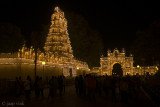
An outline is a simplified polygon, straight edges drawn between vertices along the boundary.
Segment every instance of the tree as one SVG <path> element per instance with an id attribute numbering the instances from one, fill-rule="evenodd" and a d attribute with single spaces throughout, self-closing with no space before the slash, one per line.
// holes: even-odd
<path id="1" fill-rule="evenodd" d="M 37 54 L 39 49 L 42 49 L 43 50 L 44 45 L 45 41 L 44 37 L 45 39 L 45 35 L 43 35 L 43 33 L 39 31 L 40 32 L 35 31 L 37 32 L 32 32 L 31 35 L 31 39 L 32 45 L 34 49 L 35 55 L 35 61 L 34 59 L 35 67 L 35 77 L 36 79 L 36 75 L 37 61 Z"/>
<path id="2" fill-rule="evenodd" d="M 68 27 L 69 35 L 71 42 L 71 44 L 73 51 L 74 56 L 79 59 L 87 62 L 90 67 L 99 66 L 100 59 L 101 53 L 102 55 L 103 46 L 102 41 L 100 37 L 100 33 L 94 29 L 90 27 L 88 23 L 85 19 L 85 18 L 78 14 L 71 12 L 65 12 L 66 19 L 68 20 Z"/>
<path id="3" fill-rule="evenodd" d="M 132 46 L 132 51 L 134 55 L 135 61 L 140 64 L 142 65 L 146 64 L 144 65 L 152 65 L 160 62 L 160 50 L 159 45 L 160 47 L 160 41 L 159 43 L 160 39 L 159 37 L 160 33 L 160 21 L 158 20 L 154 22 L 153 22 L 148 28 L 137 32 L 136 34 L 138 38 L 137 39 Z"/>
<path id="4" fill-rule="evenodd" d="M 21 29 L 15 25 L 8 23 L 0 23 L 0 39 L 1 37 L 0 42 L 0 50 L 1 54 L 2 52 L 6 53 L 11 52 L 17 52 L 20 48 L 24 42 L 24 38 L 22 34 L 21 33 Z"/>

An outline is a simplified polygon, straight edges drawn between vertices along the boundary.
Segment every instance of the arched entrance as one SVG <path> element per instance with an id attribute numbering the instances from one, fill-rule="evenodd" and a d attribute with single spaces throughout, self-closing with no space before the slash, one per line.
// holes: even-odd
<path id="1" fill-rule="evenodd" d="M 112 75 L 115 76 L 117 76 L 122 77 L 123 75 L 123 71 L 121 65 L 118 63 L 117 63 L 113 65 Z"/>

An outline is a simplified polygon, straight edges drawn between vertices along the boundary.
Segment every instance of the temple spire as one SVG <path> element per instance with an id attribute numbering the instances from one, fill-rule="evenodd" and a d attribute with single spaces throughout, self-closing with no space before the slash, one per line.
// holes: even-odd
<path id="1" fill-rule="evenodd" d="M 58 8 L 60 7 L 55 7 L 54 12 L 51 17 L 51 23 L 48 35 L 46 41 L 44 48 L 46 53 L 50 53 L 54 54 L 54 57 L 59 59 L 60 58 L 69 58 L 69 59 L 73 57 L 73 53 L 72 48 L 70 42 L 70 40 L 67 28 L 67 21 L 64 16 L 64 12 L 63 12 Z"/>

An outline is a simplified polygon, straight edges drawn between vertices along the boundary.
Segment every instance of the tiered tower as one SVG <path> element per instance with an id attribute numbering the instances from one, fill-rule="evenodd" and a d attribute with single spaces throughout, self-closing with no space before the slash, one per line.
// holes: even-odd
<path id="1" fill-rule="evenodd" d="M 44 64 L 49 68 L 51 72 L 52 70 L 53 72 L 51 73 L 53 73 L 57 71 L 59 72 L 56 74 L 60 74 L 66 76 L 74 76 L 78 75 L 79 71 L 82 72 L 87 72 L 89 71 L 88 66 L 89 65 L 85 62 L 80 61 L 75 59 L 73 55 L 73 53 L 69 36 L 67 29 L 67 21 L 64 16 L 64 14 L 57 6 L 54 10 L 54 12 L 51 17 L 51 23 L 48 35 L 46 39 L 45 46 L 44 45 L 45 53 L 38 51 L 37 56 L 37 64 L 40 65 L 41 65 L 42 61 L 47 63 Z M 31 46 L 30 50 L 25 47 L 25 44 L 22 49 L 19 50 L 18 54 L 18 58 L 31 59 L 32 63 L 35 58 L 35 55 L 34 50 Z"/>
<path id="2" fill-rule="evenodd" d="M 69 62 L 71 61 L 73 57 L 73 53 L 72 48 L 70 42 L 69 35 L 67 29 L 67 21 L 64 16 L 64 12 L 63 12 L 57 7 L 55 7 L 54 12 L 51 17 L 51 23 L 48 35 L 46 41 L 44 48 L 45 49 L 45 53 L 50 56 L 50 55 L 54 56 L 54 59 L 58 61 Z"/>

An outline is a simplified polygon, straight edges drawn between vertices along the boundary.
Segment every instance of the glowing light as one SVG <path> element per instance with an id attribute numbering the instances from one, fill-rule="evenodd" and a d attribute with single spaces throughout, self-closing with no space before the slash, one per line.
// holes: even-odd
<path id="1" fill-rule="evenodd" d="M 89 71 L 91 70 L 89 69 L 88 69 Z"/>
<path id="2" fill-rule="evenodd" d="M 79 68 L 80 67 L 77 67 L 77 71 Z"/>
<path id="3" fill-rule="evenodd" d="M 42 65 L 45 65 L 45 61 L 42 61 Z"/>
<path id="4" fill-rule="evenodd" d="M 137 69 L 138 68 L 141 66 L 137 65 Z"/>
<path id="5" fill-rule="evenodd" d="M 159 70 L 157 66 L 156 65 L 156 69 Z"/>

